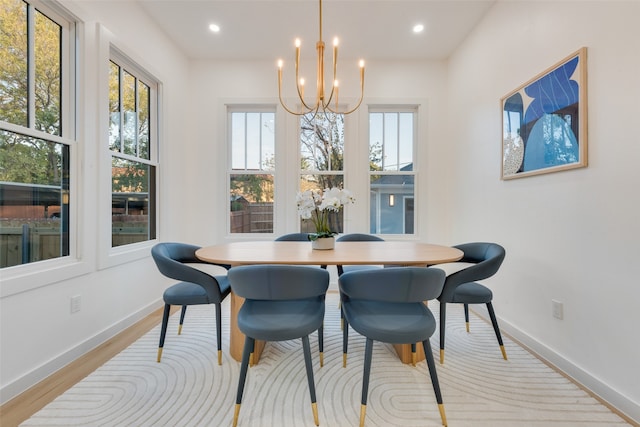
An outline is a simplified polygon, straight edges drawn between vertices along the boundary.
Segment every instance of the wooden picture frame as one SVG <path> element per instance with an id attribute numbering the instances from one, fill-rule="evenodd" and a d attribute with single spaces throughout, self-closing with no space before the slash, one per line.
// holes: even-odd
<path id="1" fill-rule="evenodd" d="M 501 106 L 503 131 L 502 144 L 502 168 L 501 179 L 505 180 L 583 167 L 587 165 L 587 49 L 583 47 L 533 78 L 501 99 Z"/>

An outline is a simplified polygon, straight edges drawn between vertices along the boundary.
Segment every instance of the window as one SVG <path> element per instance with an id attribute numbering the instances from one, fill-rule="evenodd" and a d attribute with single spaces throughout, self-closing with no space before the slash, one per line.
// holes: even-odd
<path id="1" fill-rule="evenodd" d="M 110 65 L 109 82 L 109 148 L 111 152 L 112 208 L 112 237 L 111 246 L 114 247 L 156 239 L 156 198 L 157 140 L 158 136 L 157 115 L 157 84 L 135 65 L 113 53 Z"/>
<path id="2" fill-rule="evenodd" d="M 275 158 L 275 109 L 229 108 L 228 113 L 228 122 L 231 162 L 231 169 L 229 173 L 230 216 L 229 233 L 273 233 L 274 215 L 274 180 Z"/>
<path id="3" fill-rule="evenodd" d="M 344 114 L 326 113 L 310 113 L 300 116 L 300 157 L 301 161 L 300 184 L 300 191 L 313 190 L 322 190 L 335 187 L 343 188 L 344 180 Z M 329 229 L 340 234 L 344 231 L 344 211 L 329 212 Z M 312 222 L 301 220 L 301 232 L 315 232 Z"/>
<path id="4" fill-rule="evenodd" d="M 412 110 L 385 111 L 372 109 L 369 113 L 370 213 L 370 232 L 374 234 L 414 234 L 414 202 L 415 197 L 414 184 L 416 176 L 414 168 L 415 128 L 415 118 L 416 112 Z"/>
<path id="5" fill-rule="evenodd" d="M 19 0 L 0 0 L 0 102 L 0 268 L 8 267 L 71 255 L 70 235 L 72 224 L 71 176 L 70 153 L 75 146 L 74 99 L 75 25 L 46 7 L 35 7 L 30 2 Z"/>

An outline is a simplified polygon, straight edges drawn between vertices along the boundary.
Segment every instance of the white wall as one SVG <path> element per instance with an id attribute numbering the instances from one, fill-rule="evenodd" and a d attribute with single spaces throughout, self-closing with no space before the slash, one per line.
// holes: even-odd
<path id="1" fill-rule="evenodd" d="M 494 305 L 504 329 L 634 418 L 640 421 L 640 344 L 636 320 L 640 295 L 637 240 L 640 235 L 640 197 L 636 186 L 640 179 L 640 147 L 637 129 L 640 93 L 640 49 L 640 2 L 506 1 L 497 3 L 479 27 L 450 60 L 449 79 L 451 144 L 455 167 L 451 171 L 453 241 L 488 240 L 501 242 L 508 251 L 502 270 L 489 282 L 494 291 Z M 500 181 L 501 119 L 500 98 L 584 45 L 588 48 L 588 128 L 589 164 L 587 168 L 507 181 Z M 564 321 L 552 318 L 551 299 L 564 302 Z"/>
<path id="2" fill-rule="evenodd" d="M 432 241 L 447 243 L 449 234 L 446 208 L 448 193 L 440 177 L 448 168 L 447 163 L 442 161 L 448 136 L 446 124 L 446 84 L 446 64 L 442 62 L 400 62 L 392 64 L 368 62 L 365 84 L 366 97 L 360 110 L 345 118 L 345 159 L 347 172 L 345 186 L 354 193 L 357 202 L 346 211 L 345 230 L 349 232 L 368 232 L 367 224 L 357 219 L 368 217 L 367 159 L 356 159 L 351 155 L 354 145 L 367 143 L 367 105 L 391 104 L 396 103 L 419 105 L 420 110 L 418 164 L 426 166 L 420 169 L 418 183 L 420 194 L 418 201 L 421 214 L 416 219 L 420 237 Z M 190 126 L 195 130 L 192 140 L 185 142 L 197 156 L 191 156 L 195 167 L 188 171 L 190 181 L 201 183 L 191 188 L 191 203 L 199 208 L 193 210 L 187 237 L 197 243 L 204 244 L 225 238 L 226 207 L 221 208 L 220 200 L 225 200 L 228 194 L 226 172 L 226 104 L 246 104 L 275 105 L 278 109 L 276 139 L 295 151 L 298 141 L 296 116 L 284 113 L 277 98 L 277 71 L 274 61 L 260 62 L 230 62 L 192 61 L 190 73 L 192 85 L 190 100 L 193 110 Z M 298 179 L 298 158 L 286 158 L 277 150 L 276 180 L 281 179 L 287 189 L 288 199 L 276 191 L 276 203 L 287 203 L 290 208 L 284 219 L 277 217 L 275 234 L 297 231 L 298 220 L 295 208 L 295 195 Z M 352 76 L 345 65 L 345 79 L 341 79 L 341 99 L 353 101 L 358 95 L 357 67 Z M 284 80 L 293 79 L 293 70 L 285 70 Z M 285 93 L 291 107 L 295 105 L 291 93 Z"/>
<path id="3" fill-rule="evenodd" d="M 183 139 L 187 100 L 188 63 L 182 55 L 133 3 L 121 2 L 64 1 L 64 5 L 84 23 L 80 53 L 81 71 L 81 117 L 78 153 L 81 172 L 78 177 L 80 207 L 77 213 L 81 226 L 78 237 L 78 260 L 68 260 L 69 265 L 52 267 L 59 261 L 41 263 L 44 274 L 10 274 L 6 271 L 2 272 L 0 308 L 1 341 L 0 348 L 0 404 L 5 402 L 161 306 L 162 292 L 169 282 L 158 273 L 149 255 L 149 245 L 138 245 L 137 249 L 115 255 L 108 250 L 110 230 L 109 214 L 110 181 L 100 182 L 99 176 L 110 176 L 110 164 L 106 136 L 99 135 L 100 109 L 106 107 L 107 99 L 99 99 L 99 67 L 108 67 L 108 50 L 101 43 L 105 36 L 127 55 L 164 83 L 164 116 L 169 119 L 162 124 L 165 137 L 161 149 L 161 182 L 182 180 L 180 171 L 188 168 L 180 143 Z M 179 223 L 173 222 L 184 205 L 178 185 L 162 191 L 159 235 L 164 239 L 179 239 L 182 232 Z M 70 296 L 81 295 L 81 311 L 70 314 Z M 104 31 L 99 31 L 95 23 L 103 25 Z M 108 206 L 103 212 L 98 208 L 102 205 Z"/>

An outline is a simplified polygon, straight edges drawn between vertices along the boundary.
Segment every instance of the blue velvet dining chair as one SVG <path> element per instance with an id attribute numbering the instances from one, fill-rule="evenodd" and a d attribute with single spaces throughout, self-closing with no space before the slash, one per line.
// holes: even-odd
<path id="1" fill-rule="evenodd" d="M 228 273 L 229 281 L 233 292 L 245 300 L 237 315 L 237 325 L 245 337 L 233 422 L 233 427 L 237 425 L 249 363 L 250 356 L 255 344 L 255 340 L 272 341 L 292 340 L 300 338 L 302 342 L 307 378 L 315 424 L 319 426 L 317 404 L 309 339 L 309 335 L 316 330 L 322 330 L 325 311 L 325 297 L 329 284 L 329 274 L 326 270 L 307 266 L 275 265 L 249 265 L 231 268 Z"/>
<path id="2" fill-rule="evenodd" d="M 310 241 L 309 237 L 310 233 L 303 232 L 299 232 L 297 233 L 291 233 L 282 235 L 276 238 L 275 241 L 291 241 L 308 242 Z M 328 265 L 321 265 L 320 267 L 326 270 L 327 266 Z"/>
<path id="3" fill-rule="evenodd" d="M 453 247 L 461 250 L 465 255 L 457 262 L 472 264 L 447 276 L 442 292 L 438 299 L 440 303 L 440 364 L 444 363 L 445 336 L 446 326 L 446 308 L 449 303 L 459 303 L 463 304 L 467 332 L 469 332 L 469 304 L 485 304 L 504 359 L 508 360 L 492 303 L 493 292 L 488 288 L 477 282 L 495 275 L 502 264 L 506 254 L 505 249 L 499 244 L 487 242 L 476 242 L 457 245 Z"/>
<path id="4" fill-rule="evenodd" d="M 444 284 L 445 272 L 437 268 L 415 267 L 390 267 L 382 269 L 345 272 L 339 279 L 340 294 L 345 323 L 343 334 L 343 360 L 345 364 L 348 345 L 348 325 L 366 338 L 360 418 L 360 427 L 364 426 L 374 341 L 395 344 L 422 343 L 431 380 L 443 425 L 447 425 L 445 412 L 434 360 L 429 340 L 436 328 L 435 318 L 424 302 L 435 298 L 440 295 Z"/>
<path id="5" fill-rule="evenodd" d="M 348 234 L 345 234 L 337 238 L 335 242 L 346 242 L 369 241 L 385 241 L 382 238 L 371 234 L 357 233 L 352 233 Z M 375 268 L 379 268 L 378 266 L 364 265 L 337 265 L 338 276 L 341 276 L 344 272 L 351 271 L 367 269 Z"/>
<path id="6" fill-rule="evenodd" d="M 309 241 L 309 234 L 311 233 L 300 232 L 298 233 L 290 233 L 282 235 L 276 238 L 275 241 Z"/>
<path id="7" fill-rule="evenodd" d="M 310 233 L 302 232 L 296 233 L 291 233 L 279 236 L 274 241 L 291 241 L 306 242 L 310 242 L 309 237 Z M 323 342 L 324 344 L 323 335 L 323 328 L 318 331 L 319 354 L 320 360 L 320 366 L 323 367 L 324 365 L 324 349 Z M 327 265 L 320 265 L 320 268 L 327 269 Z"/>
<path id="8" fill-rule="evenodd" d="M 167 277 L 181 281 L 166 289 L 163 294 L 164 309 L 159 346 L 157 357 L 157 362 L 161 361 L 171 306 L 178 305 L 182 306 L 179 323 L 178 334 L 182 333 L 182 327 L 188 305 L 211 304 L 215 305 L 218 358 L 218 365 L 222 364 L 221 302 L 228 296 L 231 290 L 226 275 L 211 275 L 187 264 L 212 264 L 200 260 L 195 253 L 201 247 L 184 243 L 166 242 L 156 244 L 151 250 L 152 257 L 160 272 Z M 220 266 L 228 270 L 231 266 L 219 264 Z"/>
<path id="9" fill-rule="evenodd" d="M 385 240 L 377 236 L 371 234 L 359 233 L 351 233 L 349 234 L 345 234 L 339 237 L 336 241 L 339 242 L 347 242 L 370 241 L 374 242 L 379 241 L 381 242 Z M 380 266 L 372 265 L 337 265 L 338 277 L 339 277 L 346 272 L 363 270 L 381 268 Z M 345 329 L 344 318 L 342 311 L 341 314 L 341 329 L 346 332 L 349 328 Z"/>

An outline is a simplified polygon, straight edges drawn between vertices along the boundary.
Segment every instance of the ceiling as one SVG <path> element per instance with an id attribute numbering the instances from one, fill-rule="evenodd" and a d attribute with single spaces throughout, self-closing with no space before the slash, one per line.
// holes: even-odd
<path id="1" fill-rule="evenodd" d="M 261 60 L 294 59 L 294 38 L 300 38 L 302 42 L 301 54 L 303 58 L 316 56 L 315 45 L 319 38 L 319 2 L 315 0 L 136 0 L 139 4 L 190 59 Z M 374 60 L 405 60 L 444 59 L 450 56 L 497 0 L 326 0 L 322 2 L 323 38 L 329 59 L 333 37 L 340 38 L 339 58 Z M 425 28 L 421 34 L 413 34 L 412 27 L 420 22 Z M 212 23 L 220 25 L 220 33 L 212 33 L 207 27 Z"/>

